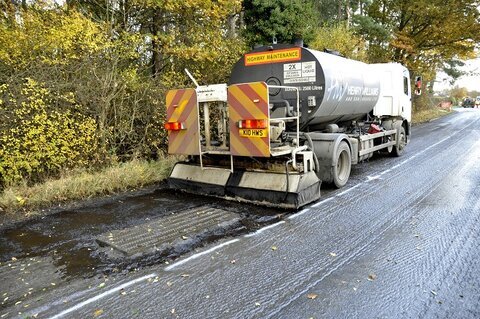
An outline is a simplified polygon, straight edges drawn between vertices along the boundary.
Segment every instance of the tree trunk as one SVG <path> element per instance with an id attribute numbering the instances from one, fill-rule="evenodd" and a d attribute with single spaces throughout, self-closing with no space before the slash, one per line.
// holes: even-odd
<path id="1" fill-rule="evenodd" d="M 239 16 L 238 14 L 233 14 L 228 17 L 228 33 L 227 33 L 229 38 L 235 38 L 238 36 L 237 31 L 237 27 L 236 27 Z"/>
<path id="2" fill-rule="evenodd" d="M 345 11 L 346 11 L 347 21 L 347 30 L 351 25 L 352 15 L 351 8 L 349 0 L 346 0 Z"/>
<path id="3" fill-rule="evenodd" d="M 161 48 L 161 43 L 158 37 L 163 30 L 164 25 L 163 24 L 163 12 L 158 8 L 154 10 L 152 18 L 152 32 L 153 36 L 152 43 L 152 60 L 151 64 L 152 68 L 152 77 L 154 78 L 158 77 L 163 67 L 163 54 Z"/>

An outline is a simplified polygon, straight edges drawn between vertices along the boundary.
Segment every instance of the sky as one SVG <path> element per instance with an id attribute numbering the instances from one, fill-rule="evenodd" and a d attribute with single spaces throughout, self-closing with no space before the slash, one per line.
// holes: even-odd
<path id="1" fill-rule="evenodd" d="M 434 91 L 438 92 L 452 88 L 455 86 L 464 87 L 471 91 L 475 90 L 480 92 L 480 58 L 465 61 L 465 66 L 461 69 L 470 73 L 476 73 L 473 75 L 466 75 L 459 78 L 452 86 L 450 83 L 450 78 L 443 72 L 438 72 L 436 80 L 434 86 Z"/>

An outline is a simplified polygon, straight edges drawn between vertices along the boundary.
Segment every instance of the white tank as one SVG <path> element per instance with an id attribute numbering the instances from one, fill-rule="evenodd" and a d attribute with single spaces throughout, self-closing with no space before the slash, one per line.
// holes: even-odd
<path id="1" fill-rule="evenodd" d="M 362 118 L 373 109 L 379 99 L 380 91 L 380 78 L 372 66 L 361 62 L 344 58 L 337 55 L 289 45 L 272 45 L 258 48 L 251 52 L 244 55 L 234 66 L 230 80 L 230 84 L 263 81 L 271 85 L 294 86 L 299 88 L 300 94 L 301 123 L 303 128 L 310 126 L 319 126 Z M 286 100 L 291 104 L 295 103 L 294 93 L 290 92 L 270 90 L 270 102 Z"/>

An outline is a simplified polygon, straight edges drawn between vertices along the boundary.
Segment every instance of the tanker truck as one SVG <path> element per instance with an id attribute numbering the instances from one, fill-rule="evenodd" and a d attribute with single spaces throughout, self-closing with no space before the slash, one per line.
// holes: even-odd
<path id="1" fill-rule="evenodd" d="M 275 44 L 257 48 L 241 57 L 234 66 L 228 83 L 207 85 L 168 91 L 166 97 L 166 121 L 164 125 L 168 133 L 168 153 L 182 155 L 184 159 L 174 166 L 167 181 L 170 188 L 198 194 L 217 196 L 233 200 L 254 202 L 263 205 L 297 209 L 320 198 L 322 181 L 340 189 L 348 182 L 352 165 L 367 161 L 375 152 L 396 156 L 401 156 L 410 139 L 411 125 L 411 91 L 409 71 L 398 63 L 370 64 L 348 59 L 332 53 L 318 51 L 301 46 Z"/>

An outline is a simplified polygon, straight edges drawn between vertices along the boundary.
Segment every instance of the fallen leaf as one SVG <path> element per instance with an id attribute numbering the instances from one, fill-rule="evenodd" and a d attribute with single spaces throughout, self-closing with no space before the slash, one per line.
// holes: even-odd
<path id="1" fill-rule="evenodd" d="M 318 295 L 313 293 L 311 293 L 307 295 L 307 298 L 312 300 L 318 297 Z"/>
<path id="2" fill-rule="evenodd" d="M 25 203 L 25 199 L 19 196 L 15 196 L 16 199 L 19 204 L 22 205 Z"/>
<path id="3" fill-rule="evenodd" d="M 370 273 L 372 274 L 369 274 L 367 279 L 370 281 L 372 281 L 376 279 L 377 277 L 374 273 Z"/>
<path id="4" fill-rule="evenodd" d="M 169 286 L 169 287 L 173 285 L 173 283 L 169 281 L 167 282 L 167 286 Z"/>
<path id="5" fill-rule="evenodd" d="M 276 246 L 272 246 L 271 249 L 272 251 L 276 251 L 278 248 Z"/>
<path id="6" fill-rule="evenodd" d="M 103 288 L 105 285 L 104 281 L 103 283 L 99 284 L 98 287 L 99 288 Z"/>
<path id="7" fill-rule="evenodd" d="M 103 310 L 101 309 L 97 309 L 94 313 L 94 317 L 96 317 L 100 316 L 103 312 Z"/>

